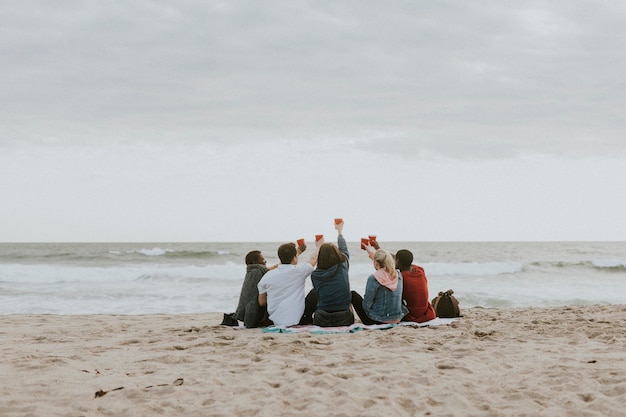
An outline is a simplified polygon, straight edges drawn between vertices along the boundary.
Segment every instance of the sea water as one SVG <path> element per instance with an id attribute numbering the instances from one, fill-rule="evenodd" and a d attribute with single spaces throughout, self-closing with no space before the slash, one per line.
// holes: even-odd
<path id="1" fill-rule="evenodd" d="M 276 242 L 249 243 L 0 243 L 0 314 L 126 314 L 231 312 L 235 309 L 246 269 L 244 259 L 249 250 L 261 250 L 270 264 L 278 263 L 276 251 L 280 243 Z M 415 256 L 415 263 L 421 265 L 427 273 L 431 299 L 440 291 L 453 289 L 462 307 L 516 307 L 606 304 L 626 304 L 626 242 L 382 242 L 382 247 L 393 252 L 403 248 L 411 250 Z M 349 242 L 350 256 L 350 277 L 352 289 L 363 294 L 367 277 L 373 272 L 372 263 L 357 242 Z M 304 262 L 310 257 L 311 243 L 299 261 Z M 306 288 L 312 288 L 309 279 Z"/>

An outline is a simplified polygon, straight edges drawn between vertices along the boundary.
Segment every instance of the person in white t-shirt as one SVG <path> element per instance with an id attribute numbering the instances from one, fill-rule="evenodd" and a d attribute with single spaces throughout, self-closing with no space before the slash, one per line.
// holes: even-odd
<path id="1" fill-rule="evenodd" d="M 317 294 L 313 291 L 305 298 L 305 282 L 312 272 L 317 262 L 319 248 L 325 242 L 321 238 L 316 244 L 315 250 L 308 261 L 303 263 L 298 263 L 298 258 L 305 249 L 305 245 L 298 247 L 293 243 L 285 243 L 278 248 L 278 256 L 281 262 L 277 268 L 267 272 L 258 283 L 259 295 L 259 306 L 267 306 L 270 320 L 277 326 L 290 326 L 300 324 L 312 324 L 312 315 L 315 310 L 317 302 Z"/>

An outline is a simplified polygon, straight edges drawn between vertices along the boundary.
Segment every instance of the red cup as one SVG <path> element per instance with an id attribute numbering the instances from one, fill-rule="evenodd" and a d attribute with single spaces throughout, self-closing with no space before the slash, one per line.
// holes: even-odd
<path id="1" fill-rule="evenodd" d="M 334 219 L 335 225 L 338 225 L 342 223 L 343 221 L 343 219 L 341 218 L 336 218 Z"/>
<path id="2" fill-rule="evenodd" d="M 300 247 L 304 245 L 305 243 L 305 239 L 303 238 L 297 240 L 297 247 Z"/>
<path id="3" fill-rule="evenodd" d="M 374 242 L 376 242 L 376 235 L 369 235 L 369 241 L 372 246 L 374 245 Z"/>
<path id="4" fill-rule="evenodd" d="M 367 245 L 371 244 L 370 243 L 370 239 L 368 238 L 361 238 L 361 249 L 365 250 Z"/>
<path id="5" fill-rule="evenodd" d="M 323 240 L 323 234 L 317 234 L 319 235 L 315 235 L 315 240 L 316 242 L 321 240 L 322 238 Z"/>

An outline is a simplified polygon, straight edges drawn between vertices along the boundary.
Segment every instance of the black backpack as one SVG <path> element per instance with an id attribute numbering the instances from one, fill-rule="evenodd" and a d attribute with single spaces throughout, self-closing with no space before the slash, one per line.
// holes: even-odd
<path id="1" fill-rule="evenodd" d="M 447 291 L 443 292 L 439 292 L 437 296 L 432 300 L 432 305 L 436 313 L 436 316 L 440 318 L 449 318 L 460 317 L 460 309 L 458 300 L 452 295 L 454 292 L 451 288 Z"/>

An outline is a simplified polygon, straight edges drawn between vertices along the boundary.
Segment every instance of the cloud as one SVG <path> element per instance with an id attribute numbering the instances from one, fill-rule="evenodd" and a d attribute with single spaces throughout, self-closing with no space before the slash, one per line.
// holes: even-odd
<path id="1" fill-rule="evenodd" d="M 375 225 L 400 239 L 521 239 L 620 238 L 624 231 L 614 227 L 625 202 L 619 196 L 626 146 L 624 128 L 626 53 L 623 46 L 626 6 L 612 2 L 481 2 L 479 7 L 461 2 L 369 1 L 324 2 L 163 1 L 28 1 L 0 5 L 0 163 L 0 187 L 9 202 L 0 207 L 15 239 L 97 239 L 165 240 L 286 237 L 306 218 L 305 233 L 315 234 L 319 218 L 352 217 L 361 231 Z M 408 192 L 413 209 L 394 201 Z M 410 219 L 404 230 L 397 220 Z M 589 196 L 580 207 L 580 194 Z"/>
<path id="2" fill-rule="evenodd" d="M 367 137 L 385 132 L 392 137 L 418 141 L 431 151 L 445 155 L 499 156 L 526 151 L 568 153 L 582 148 L 585 154 L 624 152 L 621 137 L 624 125 L 618 112 L 624 107 L 623 82 L 626 54 L 620 44 L 625 7 L 611 3 L 561 2 L 510 4 L 486 1 L 478 8 L 458 2 L 419 3 L 402 1 L 383 4 L 371 1 L 333 3 L 247 2 L 181 2 L 174 4 L 156 1 L 55 3 L 32 1 L 4 7 L 1 71 L 6 98 L 2 103 L 2 137 L 20 141 L 41 138 L 78 141 L 145 140 L 218 140 L 252 136 L 259 138 Z"/>

